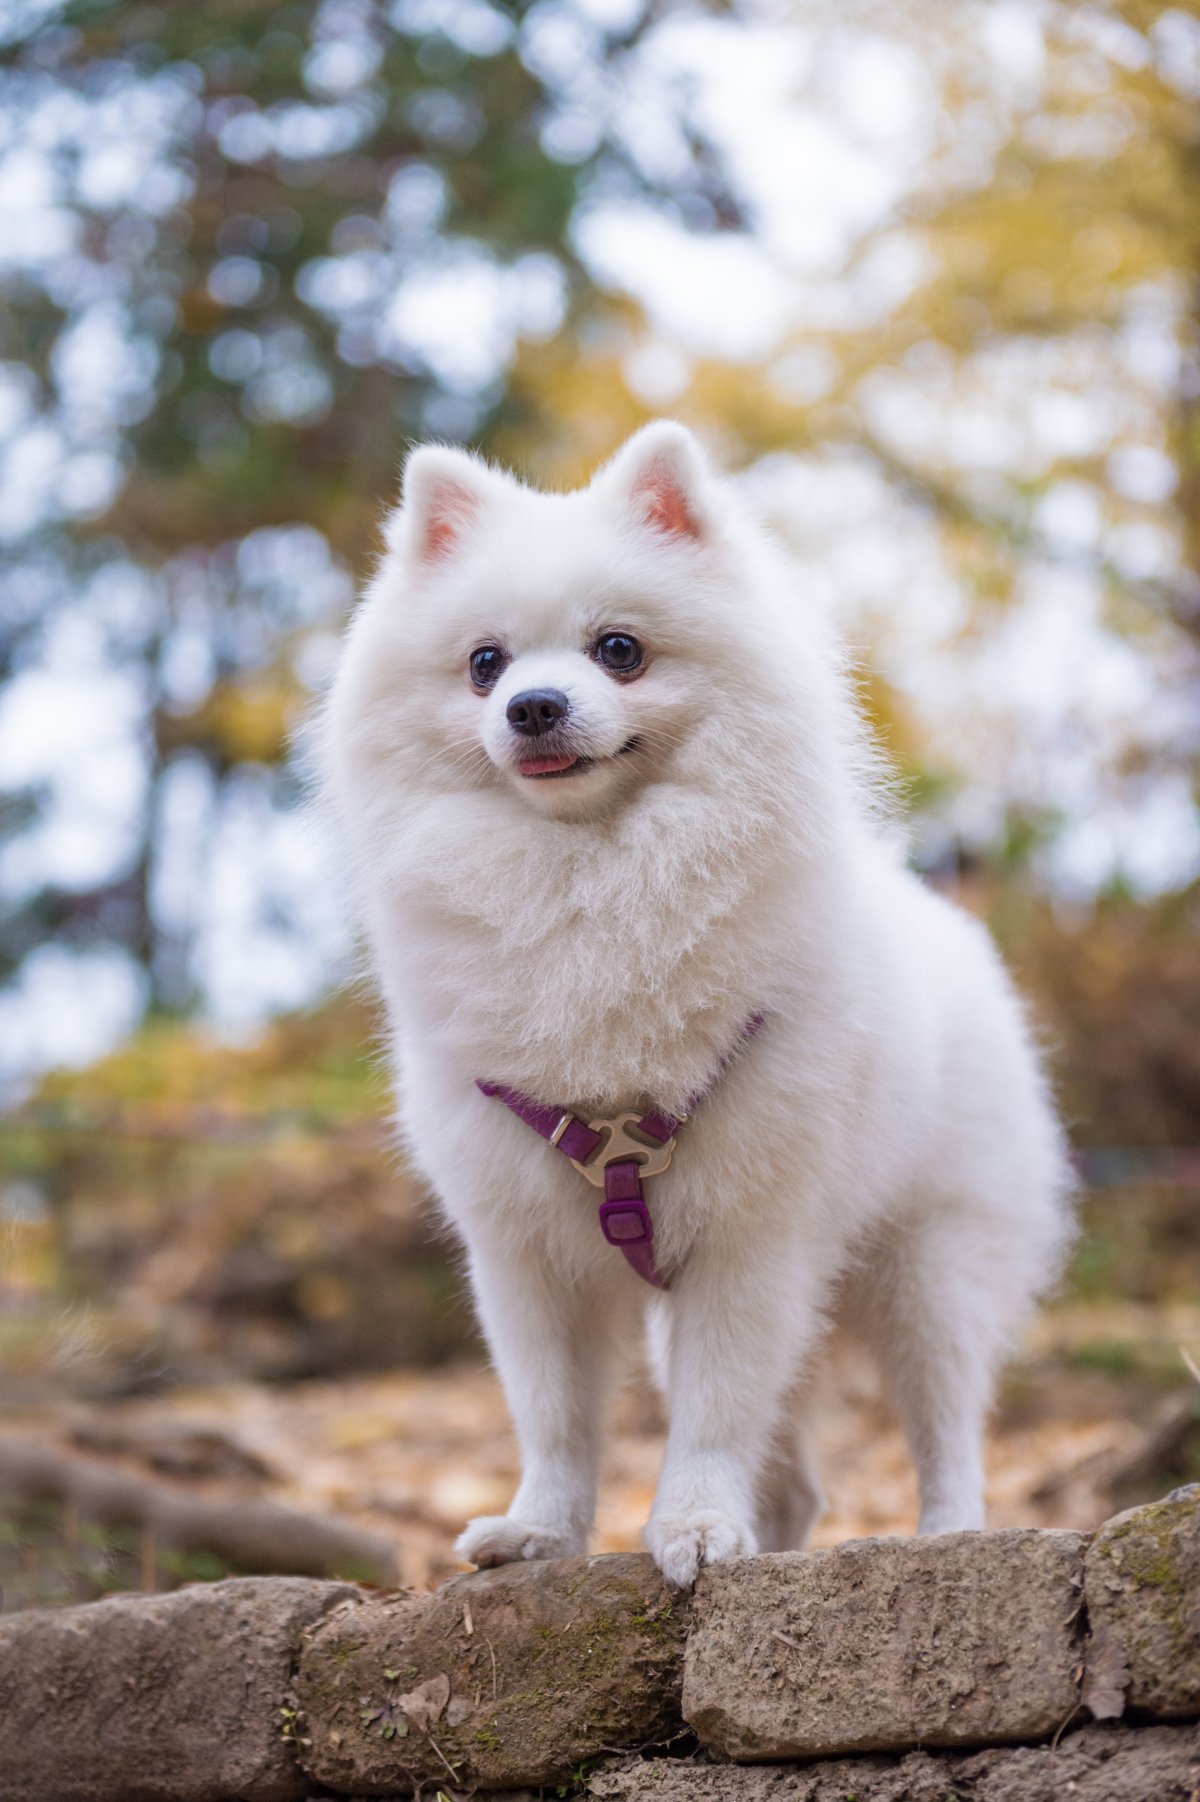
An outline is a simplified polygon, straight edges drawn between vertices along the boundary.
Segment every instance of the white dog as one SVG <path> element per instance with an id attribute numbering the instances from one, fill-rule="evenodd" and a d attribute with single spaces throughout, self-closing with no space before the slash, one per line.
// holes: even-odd
<path id="1" fill-rule="evenodd" d="M 815 1356 L 834 1318 L 865 1337 L 903 1422 L 919 1475 L 922 1533 L 983 1526 L 981 1436 L 996 1368 L 1033 1296 L 1055 1273 L 1068 1228 L 1065 1149 L 1018 1001 L 984 929 L 907 873 L 878 821 L 870 756 L 840 658 L 777 549 L 710 470 L 686 429 L 663 421 L 638 433 L 583 491 L 545 495 L 455 449 L 422 447 L 410 456 L 384 562 L 353 622 L 321 733 L 325 791 L 341 825 L 387 1014 L 405 1142 L 466 1245 L 476 1302 L 519 1434 L 524 1474 L 508 1514 L 471 1522 L 458 1549 L 479 1566 L 584 1551 L 593 1519 L 606 1374 L 649 1302 L 651 1351 L 670 1407 L 670 1437 L 645 1541 L 668 1580 L 685 1586 L 706 1562 L 801 1544 L 821 1504 L 804 1443 L 806 1393 Z"/>

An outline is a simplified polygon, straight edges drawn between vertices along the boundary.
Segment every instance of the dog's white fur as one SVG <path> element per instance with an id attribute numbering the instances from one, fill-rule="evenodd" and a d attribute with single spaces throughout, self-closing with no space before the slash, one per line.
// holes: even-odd
<path id="1" fill-rule="evenodd" d="M 605 1374 L 649 1301 L 651 1349 L 670 1405 L 670 1437 L 645 1541 L 667 1578 L 684 1585 L 709 1561 L 802 1543 L 821 1503 L 804 1444 L 805 1391 L 816 1352 L 835 1317 L 865 1337 L 902 1419 L 919 1475 L 922 1533 L 983 1526 L 981 1435 L 996 1367 L 1036 1291 L 1053 1277 L 1067 1232 L 1065 1148 L 1020 1006 L 985 930 L 907 873 L 879 824 L 872 765 L 840 657 L 781 556 L 678 425 L 662 421 L 639 432 L 584 491 L 544 495 L 456 450 L 425 446 L 411 455 L 384 562 L 353 622 L 321 732 L 325 790 L 341 825 L 388 1018 L 404 1139 L 465 1243 L 478 1309 L 519 1432 L 524 1474 L 508 1514 L 470 1523 L 459 1550 L 477 1564 L 582 1551 L 593 1519 Z M 644 1101 L 675 1111 L 711 1083 L 757 1011 L 766 1025 L 733 1058 L 682 1132 L 672 1169 L 648 1184 L 659 1261 L 673 1286 L 658 1299 L 600 1236 L 591 1186 L 474 1080 L 493 1079 L 589 1118 Z M 581 774 L 545 780 L 521 776 L 505 706 L 518 691 L 551 686 L 568 696 L 573 747 L 597 760 Z M 648 651 L 639 679 L 619 682 L 587 654 L 604 628 L 633 632 Z M 481 643 L 500 643 L 513 659 L 488 696 L 471 687 L 467 657 Z"/>

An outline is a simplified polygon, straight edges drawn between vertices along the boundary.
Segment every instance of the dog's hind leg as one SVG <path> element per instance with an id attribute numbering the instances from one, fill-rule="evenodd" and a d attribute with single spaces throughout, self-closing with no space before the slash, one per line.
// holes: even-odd
<path id="1" fill-rule="evenodd" d="M 662 1399 L 664 1406 L 669 1405 L 670 1359 L 670 1302 L 664 1295 L 651 1300 L 645 1311 L 645 1340 L 646 1358 L 650 1376 Z"/>
<path id="2" fill-rule="evenodd" d="M 946 1210 L 908 1217 L 877 1244 L 846 1287 L 847 1319 L 877 1361 L 885 1394 L 899 1416 L 916 1469 L 920 1495 L 919 1534 L 928 1535 L 984 1527 L 983 1435 L 996 1370 L 1006 1344 L 1008 1323 L 997 1306 L 996 1273 L 1004 1261 L 1004 1245 L 992 1222 L 956 1218 Z"/>
<path id="3" fill-rule="evenodd" d="M 802 1549 L 826 1505 L 813 1452 L 809 1415 L 813 1385 L 806 1379 L 798 1382 L 787 1398 L 773 1444 L 758 1481 L 757 1535 L 760 1551 L 771 1552 Z"/>

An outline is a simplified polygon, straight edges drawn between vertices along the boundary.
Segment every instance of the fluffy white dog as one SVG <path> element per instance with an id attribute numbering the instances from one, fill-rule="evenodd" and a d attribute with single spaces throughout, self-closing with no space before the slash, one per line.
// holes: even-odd
<path id="1" fill-rule="evenodd" d="M 581 492 L 542 494 L 456 450 L 424 446 L 410 456 L 384 562 L 354 620 L 321 731 L 325 791 L 339 819 L 386 1008 L 404 1140 L 465 1244 L 477 1305 L 520 1437 L 524 1473 L 508 1514 L 469 1524 L 458 1549 L 479 1566 L 583 1551 L 593 1520 L 606 1374 L 649 1303 L 651 1352 L 670 1407 L 670 1437 L 645 1541 L 667 1579 L 686 1586 L 706 1562 L 802 1543 L 821 1505 L 805 1444 L 806 1389 L 821 1342 L 835 1318 L 860 1333 L 877 1359 L 917 1463 L 923 1534 L 983 1525 L 982 1432 L 996 1368 L 1035 1293 L 1055 1274 L 1068 1226 L 1065 1147 L 1018 1001 L 985 930 L 905 871 L 877 817 L 871 757 L 839 655 L 780 552 L 708 467 L 688 431 L 664 421 L 641 430 Z M 617 1209 L 602 1232 L 593 1180 Z M 679 1115 L 671 1168 L 655 1172 Z"/>

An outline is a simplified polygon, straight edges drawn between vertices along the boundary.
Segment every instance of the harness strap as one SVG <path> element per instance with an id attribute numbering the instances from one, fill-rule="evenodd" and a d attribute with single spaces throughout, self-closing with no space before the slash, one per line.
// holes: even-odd
<path id="1" fill-rule="evenodd" d="M 663 1290 L 669 1287 L 658 1268 L 653 1248 L 654 1226 L 642 1187 L 644 1158 L 612 1153 L 601 1158 L 604 1198 L 598 1209 L 599 1223 L 605 1240 L 619 1250 L 636 1273 L 649 1284 Z M 475 1085 L 485 1097 L 498 1099 L 518 1118 L 574 1163 L 589 1180 L 599 1184 L 601 1169 L 586 1168 L 607 1137 L 616 1142 L 615 1124 L 632 1118 L 629 1114 L 587 1125 L 568 1110 L 541 1103 L 505 1085 L 477 1080 Z M 655 1160 L 655 1171 L 666 1169 L 679 1127 L 711 1091 L 741 1045 L 754 1036 L 763 1024 L 764 1015 L 755 1013 L 747 1022 L 736 1045 L 722 1060 L 708 1085 L 689 1100 L 686 1113 L 678 1117 L 654 1108 L 633 1122 L 633 1133 L 666 1150 L 665 1158 Z M 620 1134 L 623 1148 L 637 1150 L 637 1144 L 627 1131 Z"/>
<path id="2" fill-rule="evenodd" d="M 605 1200 L 599 1205 L 598 1214 L 602 1232 L 608 1243 L 619 1249 L 636 1273 L 654 1287 L 664 1289 L 668 1286 L 658 1269 L 653 1247 L 654 1231 L 652 1219 L 643 1194 L 639 1166 L 635 1160 L 620 1160 L 605 1166 Z"/>

